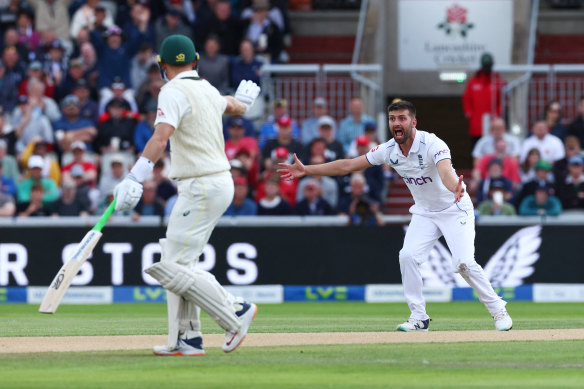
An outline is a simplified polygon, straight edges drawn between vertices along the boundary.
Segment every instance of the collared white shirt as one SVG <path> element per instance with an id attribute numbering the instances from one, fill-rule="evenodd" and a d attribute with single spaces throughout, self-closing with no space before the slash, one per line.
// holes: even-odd
<path id="1" fill-rule="evenodd" d="M 539 150 L 543 160 L 553 163 L 565 157 L 565 148 L 560 138 L 548 133 L 542 139 L 538 139 L 535 135 L 533 135 L 524 140 L 521 152 L 520 162 L 524 162 L 530 150 L 534 148 Z"/>
<path id="2" fill-rule="evenodd" d="M 187 98 L 183 92 L 176 88 L 165 88 L 160 91 L 158 98 L 158 110 L 156 119 L 154 125 L 163 122 L 171 125 L 176 129 L 182 117 L 191 112 L 191 106 Z M 198 73 L 194 70 L 179 73 L 175 78 L 194 77 L 199 77 Z"/>
<path id="3" fill-rule="evenodd" d="M 440 139 L 434 134 L 423 131 L 417 130 L 412 146 L 407 156 L 404 155 L 394 139 L 375 147 L 366 154 L 367 160 L 373 165 L 388 164 L 401 176 L 411 193 L 415 202 L 411 211 L 418 207 L 425 211 L 435 212 L 447 209 L 454 204 L 454 194 L 445 187 L 438 172 L 436 165 L 440 160 L 451 159 L 451 153 L 445 142 Z M 456 176 L 454 167 L 451 172 Z"/>

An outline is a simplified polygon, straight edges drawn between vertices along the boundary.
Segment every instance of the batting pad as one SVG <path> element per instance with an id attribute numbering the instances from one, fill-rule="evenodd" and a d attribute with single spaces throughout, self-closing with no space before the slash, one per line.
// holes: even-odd
<path id="1" fill-rule="evenodd" d="M 236 299 L 232 296 L 218 283 L 213 275 L 207 272 L 197 269 L 193 271 L 173 262 L 159 262 L 144 270 L 148 274 L 160 282 L 163 287 L 171 292 L 183 297 L 201 308 L 226 331 L 237 332 L 240 327 L 240 320 L 235 314 L 233 304 Z"/>

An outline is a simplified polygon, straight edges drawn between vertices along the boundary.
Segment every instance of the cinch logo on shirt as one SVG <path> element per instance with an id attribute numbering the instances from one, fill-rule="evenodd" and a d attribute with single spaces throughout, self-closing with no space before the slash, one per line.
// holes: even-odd
<path id="1" fill-rule="evenodd" d="M 422 176 L 422 177 L 415 178 L 417 177 L 403 177 L 404 182 L 407 184 L 419 185 L 423 185 L 428 182 L 433 182 L 433 180 L 429 177 Z"/>
<path id="2" fill-rule="evenodd" d="M 434 155 L 434 159 L 435 158 L 441 155 L 441 154 L 445 154 L 450 152 L 449 151 L 448 149 L 443 149 L 445 150 L 442 150 L 438 152 Z"/>

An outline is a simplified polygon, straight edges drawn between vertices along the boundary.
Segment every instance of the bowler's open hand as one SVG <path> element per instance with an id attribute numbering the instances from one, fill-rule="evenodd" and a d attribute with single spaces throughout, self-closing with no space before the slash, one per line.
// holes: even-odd
<path id="1" fill-rule="evenodd" d="M 305 167 L 302 163 L 298 158 L 296 154 L 294 154 L 294 164 L 278 163 L 281 168 L 276 170 L 281 176 L 282 179 L 292 180 L 296 178 L 300 178 L 306 175 Z"/>
<path id="2" fill-rule="evenodd" d="M 463 175 L 460 175 L 458 181 L 458 182 L 453 193 L 454 193 L 455 199 L 455 203 L 460 201 L 463 196 L 465 192 L 465 189 L 463 185 Z"/>

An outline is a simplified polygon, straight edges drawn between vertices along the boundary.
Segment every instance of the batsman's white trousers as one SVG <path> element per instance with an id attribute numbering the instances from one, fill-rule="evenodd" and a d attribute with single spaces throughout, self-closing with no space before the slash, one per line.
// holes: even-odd
<path id="1" fill-rule="evenodd" d="M 425 300 L 422 294 L 423 281 L 419 268 L 420 264 L 426 261 L 430 252 L 438 239 L 443 235 L 451 252 L 453 260 L 453 271 L 458 272 L 475 290 L 480 300 L 492 315 L 504 308 L 506 304 L 494 291 L 482 268 L 475 261 L 475 249 L 474 245 L 475 231 L 474 209 L 470 199 L 467 194 L 461 201 L 442 211 L 432 212 L 421 210 L 414 205 L 411 210 L 412 218 L 406 233 L 403 247 L 399 254 L 399 258 L 405 297 L 411 312 L 410 319 L 425 320 L 429 318 L 426 312 Z"/>

